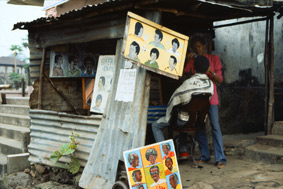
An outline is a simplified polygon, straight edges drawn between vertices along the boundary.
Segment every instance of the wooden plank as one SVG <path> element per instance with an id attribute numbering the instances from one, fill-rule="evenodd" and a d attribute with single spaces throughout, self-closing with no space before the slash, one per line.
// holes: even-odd
<path id="1" fill-rule="evenodd" d="M 43 79 L 44 66 L 45 60 L 45 50 L 46 52 L 45 48 L 43 48 L 42 53 L 42 59 L 40 68 L 39 83 L 39 87 L 38 102 L 38 109 L 42 109 L 42 93 L 43 85 L 42 87 Z"/>
<path id="2" fill-rule="evenodd" d="M 268 65 L 269 55 L 268 51 L 269 53 L 268 47 L 269 47 L 268 43 L 269 44 L 268 40 L 269 34 L 268 36 L 269 30 L 269 19 L 267 19 L 266 22 L 265 45 L 264 59 L 265 75 L 265 89 L 264 106 L 264 123 L 265 135 L 267 135 L 267 127 L 268 123 L 267 119 L 268 115 L 268 99 L 269 79 L 269 67 Z"/>
<path id="3" fill-rule="evenodd" d="M 111 21 L 95 23 L 87 23 L 83 26 L 79 27 L 79 26 L 74 27 L 73 25 L 66 25 L 66 28 L 60 28 L 52 30 L 46 28 L 46 30 L 38 30 L 36 35 L 34 32 L 34 36 L 40 36 L 40 39 L 37 40 L 35 45 L 39 47 L 43 48 L 60 45 L 64 45 L 72 43 L 80 43 L 93 41 L 105 39 L 111 39 L 122 38 L 124 33 L 125 25 L 125 18 L 120 18 Z"/>
<path id="4" fill-rule="evenodd" d="M 268 112 L 268 118 L 267 133 L 268 135 L 271 134 L 272 126 L 274 122 L 274 16 L 272 15 L 270 19 L 270 34 L 269 32 L 270 38 L 270 82 L 269 95 Z"/>

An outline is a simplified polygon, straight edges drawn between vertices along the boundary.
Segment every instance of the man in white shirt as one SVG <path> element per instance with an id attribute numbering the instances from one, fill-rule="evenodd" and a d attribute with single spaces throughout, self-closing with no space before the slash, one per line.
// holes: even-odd
<path id="1" fill-rule="evenodd" d="M 152 187 L 153 187 L 166 182 L 166 181 L 165 179 L 161 179 L 159 175 L 159 167 L 157 166 L 152 166 L 150 169 L 150 173 L 151 177 L 154 181 L 154 183 L 149 186 Z"/>

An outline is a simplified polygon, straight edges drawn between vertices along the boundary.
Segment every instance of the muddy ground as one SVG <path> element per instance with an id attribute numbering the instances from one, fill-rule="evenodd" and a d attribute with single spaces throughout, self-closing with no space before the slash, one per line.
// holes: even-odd
<path id="1" fill-rule="evenodd" d="M 220 169 L 216 167 L 213 162 L 205 164 L 202 164 L 203 168 L 192 168 L 192 161 L 187 161 L 179 162 L 180 173 L 183 186 L 184 189 L 231 189 L 235 188 L 246 189 L 253 189 L 274 188 L 283 189 L 283 164 L 268 164 L 260 162 L 255 162 L 241 157 L 227 156 L 227 165 L 223 168 Z M 6 176 L 5 181 L 5 188 L 22 189 L 73 189 L 78 188 L 74 180 L 65 176 L 69 173 L 58 171 L 56 174 L 48 172 L 51 170 L 45 170 L 46 172 L 41 174 L 35 171 L 36 176 L 32 176 L 31 172 L 20 172 Z M 71 181 L 67 182 L 67 178 Z M 62 181 L 68 183 L 63 184 Z"/>

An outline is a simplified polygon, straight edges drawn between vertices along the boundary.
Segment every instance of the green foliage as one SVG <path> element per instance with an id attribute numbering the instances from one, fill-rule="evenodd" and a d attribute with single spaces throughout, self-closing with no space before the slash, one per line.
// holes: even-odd
<path id="1" fill-rule="evenodd" d="M 54 165 L 62 156 L 62 155 L 59 151 L 55 151 L 51 154 L 50 159 L 50 160 Z"/>
<path id="2" fill-rule="evenodd" d="M 18 45 L 11 45 L 10 50 L 17 53 L 18 54 L 22 52 L 23 51 L 22 46 Z"/>
<path id="3" fill-rule="evenodd" d="M 11 81 L 16 82 L 21 82 L 21 81 L 23 77 L 21 74 L 17 73 L 13 73 L 15 72 L 11 73 L 10 72 L 9 78 Z"/>
<path id="4" fill-rule="evenodd" d="M 71 157 L 71 162 L 69 164 L 68 169 L 72 174 L 76 174 L 79 170 L 80 166 L 80 162 L 75 158 Z"/>
<path id="5" fill-rule="evenodd" d="M 30 67 L 30 64 L 25 64 L 22 66 L 26 69 Z"/>
<path id="6" fill-rule="evenodd" d="M 78 134 L 74 135 L 73 130 L 72 133 L 69 137 L 71 141 L 70 143 L 62 144 L 60 147 L 60 151 L 55 151 L 51 154 L 50 159 L 50 161 L 54 164 L 63 156 L 70 156 L 71 160 L 68 164 L 67 162 L 67 166 L 68 172 L 69 170 L 72 174 L 76 174 L 79 171 L 80 167 L 80 163 L 75 157 L 75 152 L 78 142 L 75 138 L 80 136 Z"/>
<path id="7" fill-rule="evenodd" d="M 21 56 L 24 49 L 28 48 L 28 38 L 26 37 L 27 38 L 22 38 L 22 43 L 19 45 L 11 45 L 10 49 L 13 53 L 16 59 L 17 56 L 19 60 L 20 58 L 20 60 L 25 62 L 29 62 L 29 57 L 27 58 L 23 58 L 23 56 Z"/>

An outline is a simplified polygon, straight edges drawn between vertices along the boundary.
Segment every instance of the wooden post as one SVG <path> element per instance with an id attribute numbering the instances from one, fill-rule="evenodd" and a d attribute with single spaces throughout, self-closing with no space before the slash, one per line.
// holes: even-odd
<path id="1" fill-rule="evenodd" d="M 21 81 L 22 93 L 22 97 L 25 97 L 25 82 L 23 77 Z"/>
<path id="2" fill-rule="evenodd" d="M 44 70 L 45 56 L 45 52 L 46 52 L 45 48 L 43 48 L 42 55 L 42 59 L 40 69 L 39 84 L 38 100 L 38 109 L 42 109 L 42 88 L 43 74 Z"/>
<path id="3" fill-rule="evenodd" d="M 17 57 L 17 52 L 15 50 L 14 54 L 15 58 L 14 63 L 14 73 L 17 73 L 17 62 L 16 55 Z"/>
<path id="4" fill-rule="evenodd" d="M 270 21 L 268 16 L 268 19 L 266 21 L 266 27 L 265 44 L 264 60 L 265 74 L 265 88 L 264 105 L 264 125 L 265 135 L 267 135 L 267 127 L 268 123 L 267 119 L 268 115 L 268 106 L 269 92 L 268 94 L 269 88 L 269 21 Z"/>
<path id="5" fill-rule="evenodd" d="M 267 130 L 267 134 L 271 134 L 272 126 L 274 122 L 274 17 L 273 14 L 270 18 L 270 33 L 269 31 L 270 39 L 270 72 L 269 91 L 268 110 L 268 115 Z"/>

